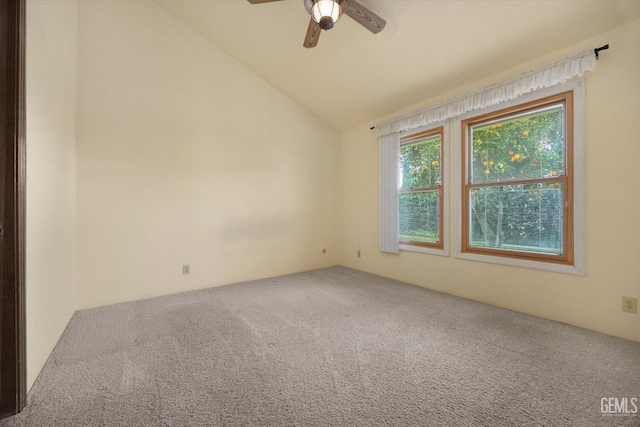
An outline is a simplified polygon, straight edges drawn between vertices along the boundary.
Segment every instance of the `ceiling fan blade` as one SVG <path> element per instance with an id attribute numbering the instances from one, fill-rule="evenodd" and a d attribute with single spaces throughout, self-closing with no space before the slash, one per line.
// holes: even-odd
<path id="1" fill-rule="evenodd" d="M 279 0 L 247 0 L 249 3 L 254 4 L 269 3 L 267 2 L 281 1 Z"/>
<path id="2" fill-rule="evenodd" d="M 311 18 L 303 45 L 306 48 L 312 48 L 316 46 L 320 37 L 321 29 L 318 23 Z"/>
<path id="3" fill-rule="evenodd" d="M 357 22 L 375 34 L 379 33 L 386 26 L 386 21 L 360 4 L 355 0 L 350 0 L 347 9 L 345 13 Z"/>

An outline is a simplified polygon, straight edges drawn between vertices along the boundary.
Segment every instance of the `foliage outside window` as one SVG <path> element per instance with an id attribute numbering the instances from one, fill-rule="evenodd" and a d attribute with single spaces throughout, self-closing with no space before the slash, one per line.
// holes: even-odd
<path id="1" fill-rule="evenodd" d="M 572 92 L 567 92 L 536 101 L 462 121 L 463 150 L 462 251 L 467 252 L 569 264 L 573 263 L 573 206 L 572 202 L 573 180 L 572 161 L 573 157 Z"/>
<path id="2" fill-rule="evenodd" d="M 443 228 L 443 187 L 442 182 L 443 173 L 442 157 L 444 128 L 439 128 L 406 136 L 400 139 L 399 162 L 399 240 L 401 244 L 438 248 L 443 248 L 442 236 Z"/>

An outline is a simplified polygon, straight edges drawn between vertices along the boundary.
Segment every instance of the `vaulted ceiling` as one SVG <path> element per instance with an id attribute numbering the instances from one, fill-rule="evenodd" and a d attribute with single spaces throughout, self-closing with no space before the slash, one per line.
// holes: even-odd
<path id="1" fill-rule="evenodd" d="M 302 45 L 310 18 L 300 0 L 289 0 L 253 5 L 244 0 L 153 0 L 160 6 L 302 106 L 337 130 L 343 130 L 367 122 L 553 52 L 640 18 L 640 1 L 606 0 L 358 0 L 363 5 L 387 20 L 387 27 L 375 36 L 345 15 L 330 31 L 323 31 L 317 48 L 305 49 Z"/>

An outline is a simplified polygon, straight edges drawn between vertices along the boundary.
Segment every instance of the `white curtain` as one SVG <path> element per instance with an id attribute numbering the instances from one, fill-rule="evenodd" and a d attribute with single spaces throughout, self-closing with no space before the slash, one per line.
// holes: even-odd
<path id="1" fill-rule="evenodd" d="M 399 158 L 399 133 L 391 133 L 380 138 L 380 250 L 384 252 L 399 253 L 399 201 L 398 180 Z"/>
<path id="2" fill-rule="evenodd" d="M 416 128 L 449 119 L 463 114 L 469 111 L 481 109 L 498 103 L 516 98 L 524 94 L 540 88 L 549 87 L 566 82 L 570 78 L 583 75 L 585 71 L 595 70 L 596 64 L 595 54 L 592 49 L 579 54 L 569 57 L 546 66 L 460 97 L 449 100 L 376 126 L 377 133 L 379 137 Z"/>

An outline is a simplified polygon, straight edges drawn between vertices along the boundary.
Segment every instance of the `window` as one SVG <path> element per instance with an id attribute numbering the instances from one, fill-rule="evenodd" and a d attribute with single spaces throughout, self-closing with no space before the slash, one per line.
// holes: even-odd
<path id="1" fill-rule="evenodd" d="M 459 216 L 461 243 L 457 255 L 463 258 L 563 271 L 540 266 L 548 264 L 582 267 L 583 192 L 582 179 L 576 180 L 576 176 L 583 176 L 583 147 L 579 148 L 580 155 L 576 156 L 576 130 L 575 93 L 579 92 L 579 123 L 583 127 L 583 82 L 579 81 L 564 88 L 544 91 L 543 95 L 531 95 L 520 101 L 465 115 L 456 122 L 460 131 L 461 189 Z M 578 259 L 576 264 L 576 242 L 579 242 Z M 579 133 L 582 142 L 584 131 L 580 128 Z M 518 264 L 518 259 L 530 264 Z M 515 262 L 503 262 L 509 259 Z"/>
<path id="2" fill-rule="evenodd" d="M 443 256 L 449 256 L 449 245 L 448 232 L 449 228 L 448 207 L 449 201 L 448 188 L 448 168 L 443 170 L 443 165 L 448 165 L 449 159 L 447 148 L 448 132 L 444 121 L 408 131 L 391 133 L 380 137 L 380 251 L 390 253 L 398 253 L 402 251 L 418 252 Z"/>
<path id="3" fill-rule="evenodd" d="M 443 186 L 443 150 L 444 128 L 440 127 L 435 129 L 410 134 L 400 138 L 399 153 L 399 180 L 399 241 L 401 245 L 436 248 L 443 249 L 443 221 L 444 217 Z"/>

